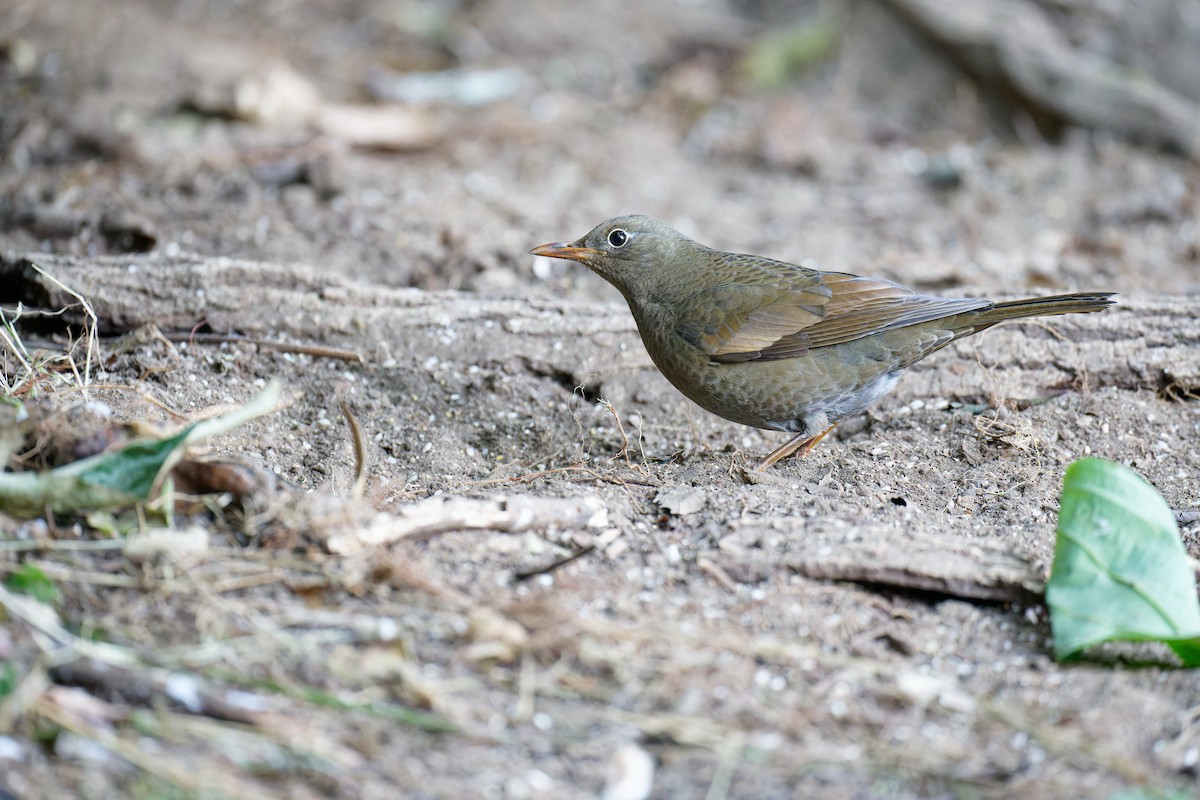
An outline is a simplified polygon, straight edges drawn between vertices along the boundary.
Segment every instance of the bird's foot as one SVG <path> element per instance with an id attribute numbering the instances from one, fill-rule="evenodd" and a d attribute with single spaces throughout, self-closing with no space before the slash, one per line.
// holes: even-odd
<path id="1" fill-rule="evenodd" d="M 835 425 L 830 425 L 819 434 L 806 438 L 803 434 L 799 434 L 771 452 L 754 467 L 756 471 L 765 470 L 781 460 L 798 452 L 802 456 L 806 455 L 828 434 L 832 431 Z"/>

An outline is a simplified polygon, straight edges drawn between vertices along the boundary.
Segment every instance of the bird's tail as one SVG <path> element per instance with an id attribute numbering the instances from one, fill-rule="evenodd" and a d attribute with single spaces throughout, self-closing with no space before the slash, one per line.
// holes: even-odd
<path id="1" fill-rule="evenodd" d="M 965 329 L 958 335 L 963 335 L 980 331 L 1006 320 L 1074 313 L 1088 313 L 1100 311 L 1114 304 L 1113 293 L 1077 293 L 999 302 L 979 310 L 961 315 Z"/>

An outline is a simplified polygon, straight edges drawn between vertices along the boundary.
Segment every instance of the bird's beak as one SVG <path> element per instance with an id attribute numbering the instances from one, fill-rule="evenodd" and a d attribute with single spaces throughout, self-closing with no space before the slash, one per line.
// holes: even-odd
<path id="1" fill-rule="evenodd" d="M 560 242 L 546 244 L 536 247 L 529 251 L 532 255 L 571 260 L 587 264 L 596 256 L 600 255 L 600 251 L 593 248 L 577 246 L 573 243 Z"/>

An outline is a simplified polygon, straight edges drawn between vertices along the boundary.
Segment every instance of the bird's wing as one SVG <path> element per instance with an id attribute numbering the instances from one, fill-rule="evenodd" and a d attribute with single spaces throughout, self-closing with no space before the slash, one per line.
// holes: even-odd
<path id="1" fill-rule="evenodd" d="M 950 298 L 925 295 L 889 281 L 838 273 L 822 273 L 822 283 L 833 291 L 821 322 L 803 331 L 811 348 L 834 345 L 893 329 L 941 319 L 992 305 L 991 301 L 979 298 Z"/>
<path id="2" fill-rule="evenodd" d="M 821 273 L 778 262 L 734 256 L 721 263 L 723 282 L 696 293 L 679 306 L 687 310 L 677 322 L 676 333 L 718 362 L 760 359 L 765 351 L 782 346 L 789 337 L 820 322 L 825 314 L 833 292 L 821 282 Z"/>
<path id="3" fill-rule="evenodd" d="M 690 311 L 678 322 L 676 332 L 718 362 L 780 359 L 804 355 L 814 348 L 832 346 L 896 328 L 938 319 L 991 305 L 988 300 L 944 298 L 923 295 L 888 281 L 837 273 L 823 273 L 779 262 L 737 256 L 727 267 L 733 267 L 729 280 L 694 295 L 685 305 Z"/>

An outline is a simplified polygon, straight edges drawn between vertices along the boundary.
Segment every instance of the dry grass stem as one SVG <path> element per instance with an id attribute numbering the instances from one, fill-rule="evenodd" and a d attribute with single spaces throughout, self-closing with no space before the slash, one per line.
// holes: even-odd
<path id="1" fill-rule="evenodd" d="M 367 447 L 362 429 L 348 402 L 343 398 L 339 398 L 339 406 L 350 429 L 352 442 L 355 458 L 355 481 L 352 493 L 352 499 L 358 501 L 362 499 L 365 489 L 368 473 Z"/>

